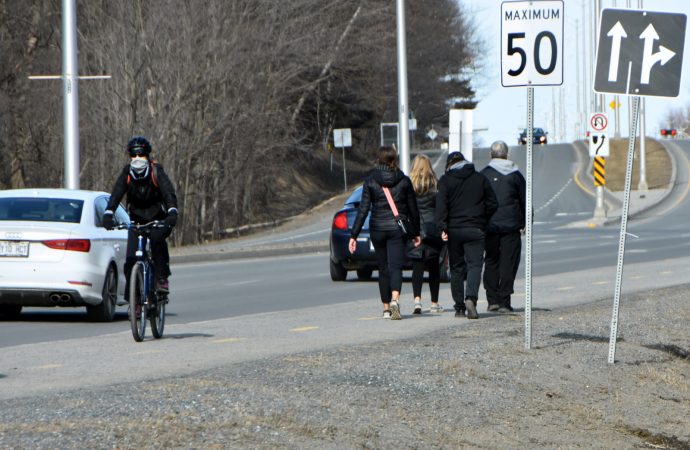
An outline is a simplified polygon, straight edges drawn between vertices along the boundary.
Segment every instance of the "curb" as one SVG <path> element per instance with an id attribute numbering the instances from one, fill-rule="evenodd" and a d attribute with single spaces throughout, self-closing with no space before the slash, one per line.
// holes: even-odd
<path id="1" fill-rule="evenodd" d="M 329 252 L 329 247 L 328 243 L 310 243 L 303 245 L 295 245 L 287 247 L 269 248 L 247 248 L 217 252 L 201 253 L 197 253 L 182 255 L 170 255 L 170 262 L 175 264 L 232 260 L 248 258 L 263 258 L 281 256 L 286 256 L 299 254 Z"/>

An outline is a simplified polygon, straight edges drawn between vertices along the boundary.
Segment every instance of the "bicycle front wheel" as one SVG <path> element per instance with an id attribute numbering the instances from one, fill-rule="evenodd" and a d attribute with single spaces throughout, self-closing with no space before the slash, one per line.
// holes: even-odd
<path id="1" fill-rule="evenodd" d="M 154 305 L 150 312 L 149 318 L 153 337 L 157 339 L 161 338 L 163 335 L 163 331 L 165 323 L 165 310 L 166 306 L 167 298 L 166 296 L 162 296 L 156 293 L 155 296 L 156 300 Z"/>
<path id="2" fill-rule="evenodd" d="M 129 294 L 130 309 L 129 313 L 132 333 L 133 337 L 136 342 L 140 342 L 144 339 L 146 326 L 146 295 L 144 279 L 144 273 L 142 264 L 138 263 L 133 266 L 130 277 L 130 296 Z"/>

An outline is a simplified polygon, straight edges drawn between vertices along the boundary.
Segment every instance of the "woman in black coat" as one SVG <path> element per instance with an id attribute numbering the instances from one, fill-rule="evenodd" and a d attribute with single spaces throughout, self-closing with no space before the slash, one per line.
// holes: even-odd
<path id="1" fill-rule="evenodd" d="M 381 147 L 378 152 L 378 164 L 364 181 L 361 200 L 356 218 L 352 228 L 349 249 L 352 254 L 356 249 L 358 236 L 369 212 L 372 211 L 369 221 L 370 237 L 378 260 L 378 282 L 381 300 L 384 308 L 383 317 L 397 320 L 401 319 L 399 300 L 402 283 L 402 270 L 405 258 L 405 240 L 395 218 L 383 188 L 388 189 L 400 216 L 408 218 L 416 235 L 413 241 L 416 247 L 422 243 L 419 234 L 419 214 L 415 195 L 411 181 L 398 167 L 398 155 L 393 147 Z"/>
<path id="2" fill-rule="evenodd" d="M 420 218 L 422 240 L 422 245 L 412 250 L 408 255 L 412 259 L 413 269 L 412 280 L 414 300 L 414 314 L 422 314 L 421 298 L 424 272 L 428 271 L 428 279 L 431 303 L 430 312 L 435 313 L 443 313 L 443 307 L 438 304 L 440 281 L 440 274 L 439 257 L 443 243 L 437 229 L 434 216 L 437 192 L 437 178 L 429 158 L 421 154 L 415 157 L 410 174 L 410 178 L 416 195 Z"/>

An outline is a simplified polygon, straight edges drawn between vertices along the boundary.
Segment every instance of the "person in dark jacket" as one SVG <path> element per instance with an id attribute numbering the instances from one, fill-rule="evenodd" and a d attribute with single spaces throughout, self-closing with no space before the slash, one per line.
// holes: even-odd
<path id="1" fill-rule="evenodd" d="M 378 282 L 381 300 L 384 308 L 383 317 L 395 320 L 401 319 L 399 300 L 402 283 L 402 271 L 405 255 L 405 240 L 388 202 L 383 188 L 388 188 L 400 216 L 408 218 L 417 235 L 413 241 L 415 246 L 421 245 L 421 238 L 418 234 L 419 226 L 419 214 L 415 195 L 410 179 L 397 167 L 398 155 L 393 147 L 381 147 L 378 152 L 378 164 L 364 181 L 361 200 L 351 232 L 349 251 L 354 254 L 357 244 L 357 239 L 368 213 L 372 211 L 369 221 L 370 237 L 378 260 Z"/>
<path id="2" fill-rule="evenodd" d="M 488 165 L 481 172 L 489 181 L 497 197 L 498 203 L 498 209 L 489 222 L 485 243 L 485 267 L 483 279 L 488 303 L 488 311 L 497 311 L 503 313 L 514 311 L 511 305 L 511 295 L 514 291 L 514 282 L 520 262 L 521 250 L 521 232 L 525 227 L 526 210 L 525 205 L 526 182 L 515 163 L 507 159 L 509 150 L 505 142 L 496 140 L 491 146 L 491 159 Z"/>
<path id="3" fill-rule="evenodd" d="M 438 233 L 435 221 L 435 212 L 438 181 L 430 160 L 426 155 L 419 154 L 415 157 L 410 174 L 410 178 L 416 195 L 420 218 L 422 245 L 412 250 L 413 254 L 407 253 L 412 260 L 412 280 L 414 300 L 414 314 L 422 314 L 421 298 L 424 272 L 428 270 L 428 279 L 431 305 L 430 312 L 435 313 L 443 313 L 443 307 L 438 303 L 440 282 L 440 269 L 439 262 L 440 252 L 443 244 Z"/>
<path id="4" fill-rule="evenodd" d="M 446 172 L 439 181 L 436 208 L 436 222 L 443 240 L 448 240 L 451 277 L 451 291 L 455 305 L 456 317 L 464 317 L 467 310 L 467 319 L 478 319 L 476 307 L 483 263 L 484 243 L 487 224 L 497 208 L 497 198 L 486 177 L 477 172 L 473 164 L 465 159 L 461 152 L 452 152 L 447 157 Z M 465 290 L 465 279 L 467 285 Z"/>
<path id="5" fill-rule="evenodd" d="M 151 250 L 156 278 L 156 290 L 166 294 L 169 290 L 168 278 L 170 274 L 169 263 L 169 254 L 166 239 L 177 222 L 178 211 L 176 194 L 173 184 L 161 165 L 150 159 L 151 145 L 145 137 L 137 136 L 128 141 L 127 150 L 131 161 L 123 168 L 113 187 L 102 221 L 104 227 L 109 230 L 114 228 L 115 222 L 113 213 L 125 195 L 127 196 L 127 210 L 132 222 L 140 225 L 156 220 L 163 220 L 168 227 L 151 229 L 150 236 Z M 138 243 L 137 234 L 133 231 L 129 231 L 125 265 L 126 284 L 125 295 L 128 299 L 130 271 L 136 260 L 135 255 Z"/>

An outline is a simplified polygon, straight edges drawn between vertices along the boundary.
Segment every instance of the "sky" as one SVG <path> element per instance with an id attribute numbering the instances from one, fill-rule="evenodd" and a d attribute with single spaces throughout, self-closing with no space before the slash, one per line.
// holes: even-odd
<path id="1" fill-rule="evenodd" d="M 527 124 L 527 87 L 502 87 L 501 82 L 501 0 L 458 0 L 462 8 L 471 14 L 479 37 L 485 46 L 480 68 L 473 80 L 479 102 L 474 113 L 475 145 L 485 146 L 496 140 L 503 140 L 510 145 L 516 145 L 519 132 Z M 589 31 L 593 24 L 595 0 L 564 0 L 564 68 L 563 85 L 558 87 L 542 86 L 534 87 L 534 125 L 548 130 L 550 142 L 569 141 L 582 138 L 578 124 L 581 116 L 587 121 L 592 108 L 578 112 L 578 98 L 581 105 L 592 103 L 588 95 L 586 103 L 582 67 L 577 65 L 577 60 L 583 58 L 583 48 L 587 49 L 587 60 L 591 58 L 590 44 Z M 690 61 L 687 55 L 690 51 L 690 32 L 686 32 L 682 76 L 679 96 L 675 98 L 645 97 L 646 136 L 659 137 L 659 128 L 665 128 L 664 119 L 671 109 L 686 109 L 690 104 Z M 625 9 L 629 3 L 632 9 L 663 12 L 682 13 L 690 17 L 690 0 L 601 0 L 602 8 L 614 8 Z M 620 131 L 623 136 L 628 136 L 628 97 L 620 96 Z M 608 93 L 605 98 L 606 110 L 609 120 L 609 135 L 615 130 L 615 112 L 608 105 L 614 98 Z M 588 61 L 586 69 L 587 79 L 587 88 L 591 93 L 591 66 Z"/>

